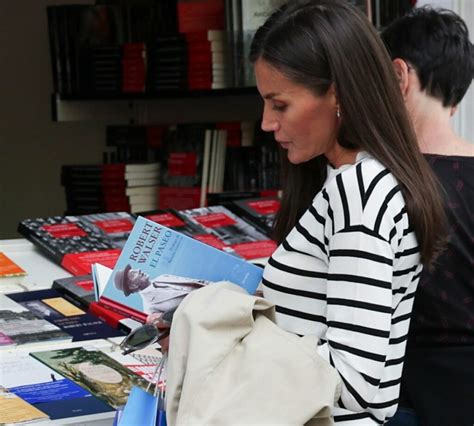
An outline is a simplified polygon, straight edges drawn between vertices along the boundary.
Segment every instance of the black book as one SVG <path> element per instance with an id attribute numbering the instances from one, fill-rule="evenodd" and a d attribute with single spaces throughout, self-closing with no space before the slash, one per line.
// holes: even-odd
<path id="1" fill-rule="evenodd" d="M 68 299 L 85 308 L 87 308 L 91 302 L 95 302 L 94 285 L 91 273 L 86 275 L 56 279 L 53 281 L 52 288 L 63 294 Z"/>
<path id="2" fill-rule="evenodd" d="M 65 332 L 72 336 L 73 342 L 123 336 L 124 333 L 113 328 L 100 319 L 84 311 L 64 298 L 63 295 L 54 289 L 40 290 L 8 294 L 8 297 L 26 308 L 35 315 L 55 325 Z"/>
<path id="3" fill-rule="evenodd" d="M 252 198 L 232 201 L 226 204 L 228 208 L 240 217 L 250 223 L 266 235 L 271 237 L 273 228 L 274 220 L 280 206 L 280 200 L 276 197 L 261 197 L 257 198 Z"/>
<path id="4" fill-rule="evenodd" d="M 203 166 L 204 142 L 206 129 L 212 128 L 212 125 L 202 124 L 183 124 L 169 130 L 164 140 L 163 147 L 163 153 L 164 161 L 162 167 L 161 183 L 165 186 L 174 187 L 197 187 L 201 185 L 202 172 Z"/>
<path id="5" fill-rule="evenodd" d="M 107 126 L 106 131 L 106 145 L 118 147 L 118 146 L 133 147 L 141 147 L 143 148 L 147 146 L 147 128 L 144 126 L 116 125 L 112 126 Z"/>
<path id="6" fill-rule="evenodd" d="M 68 216 L 57 216 L 42 218 L 25 219 L 19 223 L 18 232 L 38 247 L 48 257 L 74 275 L 85 275 L 91 273 L 91 264 L 97 262 L 109 267 L 113 267 L 133 226 L 135 219 L 131 214 L 123 212 L 115 213 L 102 213 L 86 215 Z"/>
<path id="7" fill-rule="evenodd" d="M 171 209 L 158 209 L 154 210 L 136 213 L 137 216 L 142 216 L 159 224 L 175 230 L 190 237 L 195 237 L 202 234 L 205 234 L 205 231 L 202 227 L 191 221 L 186 217 L 181 216 L 178 211 Z"/>
<path id="8" fill-rule="evenodd" d="M 194 224 L 194 225 L 202 230 L 200 234 L 193 235 L 195 239 L 232 254 L 247 260 L 253 260 L 263 258 L 267 258 L 272 254 L 276 247 L 276 243 L 272 240 L 249 221 L 244 220 L 241 216 L 233 212 L 225 206 L 221 205 L 182 210 L 177 212 L 182 219 Z"/>

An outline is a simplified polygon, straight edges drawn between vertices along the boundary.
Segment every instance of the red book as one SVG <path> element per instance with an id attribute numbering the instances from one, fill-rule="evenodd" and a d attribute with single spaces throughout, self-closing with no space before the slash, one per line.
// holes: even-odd
<path id="1" fill-rule="evenodd" d="M 159 206 L 164 209 L 167 208 L 184 209 L 195 208 L 199 206 L 200 199 L 201 189 L 200 187 L 168 187 L 160 186 L 159 193 Z"/>
<path id="2" fill-rule="evenodd" d="M 127 316 L 118 313 L 107 308 L 101 304 L 97 302 L 92 302 L 89 304 L 89 308 L 88 312 L 94 315 L 107 323 L 113 327 L 118 329 L 120 320 L 127 318 Z"/>
<path id="3" fill-rule="evenodd" d="M 64 255 L 61 264 L 62 267 L 74 275 L 85 275 L 91 273 L 91 266 L 95 263 L 99 263 L 110 268 L 113 268 L 120 254 L 121 250 L 117 248 L 118 249 L 113 249 L 97 251 L 71 253 Z"/>
<path id="4" fill-rule="evenodd" d="M 177 9 L 178 19 L 178 29 L 180 33 L 187 33 L 212 29 L 225 30 L 225 21 L 224 0 L 214 0 L 184 1 L 178 1 Z"/>

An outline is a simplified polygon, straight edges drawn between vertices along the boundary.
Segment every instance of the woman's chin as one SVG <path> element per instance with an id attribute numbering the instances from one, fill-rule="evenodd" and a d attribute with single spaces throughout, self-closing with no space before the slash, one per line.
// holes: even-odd
<path id="1" fill-rule="evenodd" d="M 294 154 L 289 151 L 288 150 L 287 157 L 289 162 L 294 165 L 297 165 L 305 162 L 306 160 L 297 155 Z"/>

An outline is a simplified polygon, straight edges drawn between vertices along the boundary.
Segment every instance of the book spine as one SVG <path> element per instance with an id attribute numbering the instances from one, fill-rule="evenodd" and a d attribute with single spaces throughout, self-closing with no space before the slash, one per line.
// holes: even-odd
<path id="1" fill-rule="evenodd" d="M 204 151 L 203 158 L 202 175 L 201 186 L 200 203 L 200 207 L 204 207 L 207 203 L 206 203 L 208 188 L 209 166 L 209 162 L 211 143 L 212 133 L 213 131 L 211 129 L 207 129 L 205 133 Z"/>
<path id="2" fill-rule="evenodd" d="M 128 307 L 126 307 L 106 297 L 102 296 L 97 303 L 107 309 L 116 313 L 132 319 L 142 323 L 146 322 L 147 315 Z"/>

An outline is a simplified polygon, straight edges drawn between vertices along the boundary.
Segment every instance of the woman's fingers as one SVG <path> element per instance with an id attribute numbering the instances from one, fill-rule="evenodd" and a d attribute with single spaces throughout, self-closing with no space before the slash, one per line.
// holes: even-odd
<path id="1" fill-rule="evenodd" d="M 162 353 L 164 354 L 168 352 L 169 346 L 169 335 L 167 335 L 167 336 L 159 340 L 158 341 L 159 345 L 160 343 Z"/>
<path id="2" fill-rule="evenodd" d="M 149 324 L 156 326 L 158 328 L 168 328 L 170 327 L 170 323 L 162 320 L 163 313 L 155 313 L 149 315 L 146 320 L 146 323 Z"/>
<path id="3" fill-rule="evenodd" d="M 170 322 L 162 320 L 163 313 L 156 313 L 150 314 L 147 318 L 146 323 L 153 325 L 159 329 L 160 333 L 163 337 L 159 338 L 158 342 L 161 347 L 162 353 L 167 353 L 169 346 L 169 334 Z"/>

